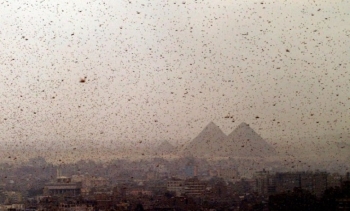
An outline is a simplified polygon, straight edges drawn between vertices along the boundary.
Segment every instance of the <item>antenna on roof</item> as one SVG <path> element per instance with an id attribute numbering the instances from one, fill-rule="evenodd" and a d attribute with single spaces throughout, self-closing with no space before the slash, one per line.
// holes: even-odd
<path id="1" fill-rule="evenodd" d="M 61 171 L 60 167 L 57 167 L 57 173 L 56 177 L 58 178 L 61 177 Z"/>

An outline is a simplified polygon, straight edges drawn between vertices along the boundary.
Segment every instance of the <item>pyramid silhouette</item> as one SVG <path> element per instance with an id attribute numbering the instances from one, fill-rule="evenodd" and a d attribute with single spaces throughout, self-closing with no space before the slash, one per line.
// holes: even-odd
<path id="1" fill-rule="evenodd" d="M 208 156 L 215 157 L 265 157 L 277 154 L 276 153 L 275 149 L 270 145 L 246 123 L 242 123 L 236 128 L 227 136 L 219 127 L 212 122 L 210 122 L 192 141 L 183 148 L 182 153 L 184 155 L 190 155 L 200 157 L 204 157 Z"/>
<path id="2" fill-rule="evenodd" d="M 216 152 L 216 151 L 220 150 L 220 143 L 222 143 L 227 137 L 225 133 L 224 133 L 215 123 L 211 122 L 186 146 L 185 147 L 182 151 L 183 155 L 202 156 L 209 156 L 214 154 L 215 156 Z"/>

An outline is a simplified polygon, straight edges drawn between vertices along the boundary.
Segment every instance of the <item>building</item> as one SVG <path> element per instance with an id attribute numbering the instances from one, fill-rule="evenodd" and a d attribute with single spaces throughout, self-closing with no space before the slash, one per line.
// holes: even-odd
<path id="1" fill-rule="evenodd" d="M 320 172 L 316 171 L 318 172 L 296 172 L 290 173 L 292 172 L 284 173 L 277 173 L 275 178 L 276 184 L 276 192 L 282 192 L 291 191 L 296 187 L 298 187 L 309 191 L 317 196 L 320 196 L 326 190 L 328 186 L 327 181 L 328 177 L 328 173 L 324 172 Z"/>
<path id="2" fill-rule="evenodd" d="M 72 182 L 71 178 L 69 177 L 61 176 L 59 170 L 57 170 L 57 176 L 56 181 L 51 183 L 47 183 L 44 187 L 44 191 L 43 192 L 45 196 L 77 196 L 81 194 L 81 182 Z"/>
<path id="3" fill-rule="evenodd" d="M 148 190 L 144 190 L 143 188 L 133 188 L 129 190 L 128 190 L 126 194 L 129 196 L 151 196 L 152 194 L 152 192 Z"/>
<path id="4" fill-rule="evenodd" d="M 347 172 L 345 176 L 344 181 L 350 181 L 350 172 Z"/>
<path id="5" fill-rule="evenodd" d="M 189 196 L 193 196 L 194 197 L 202 195 L 205 191 L 206 187 L 205 183 L 200 181 L 197 177 L 195 177 L 185 180 L 184 185 L 184 194 Z"/>
<path id="6" fill-rule="evenodd" d="M 21 211 L 25 210 L 25 205 L 23 204 L 12 204 L 10 205 L 0 205 L 0 211 Z"/>
<path id="7" fill-rule="evenodd" d="M 255 191 L 256 184 L 256 180 L 252 179 L 241 178 L 240 180 L 235 182 L 232 188 L 234 193 L 235 191 L 238 194 L 243 194 L 250 193 L 254 191 Z"/>
<path id="8" fill-rule="evenodd" d="M 272 194 L 276 193 L 276 182 L 275 175 L 271 174 L 270 173 L 270 172 L 263 169 L 263 171 L 256 172 L 254 175 L 255 184 L 254 185 L 254 191 L 264 196 L 268 196 Z"/>
<path id="9" fill-rule="evenodd" d="M 340 187 L 342 181 L 342 177 L 341 175 L 337 173 L 332 173 L 334 174 L 329 174 L 327 180 L 327 188 L 332 187 L 336 187 L 336 186 Z"/>
<path id="10" fill-rule="evenodd" d="M 185 169 L 185 176 L 188 178 L 194 177 L 198 176 L 198 166 L 196 165 L 194 160 L 192 159 L 186 164 Z"/>
<path id="11" fill-rule="evenodd" d="M 350 198 L 346 198 L 342 199 L 337 199 L 336 202 L 337 206 L 336 204 L 336 210 L 342 211 L 346 211 L 350 210 Z"/>
<path id="12" fill-rule="evenodd" d="M 319 197 L 320 196 L 321 196 L 328 187 L 328 175 L 330 175 L 326 172 L 316 172 L 312 173 L 302 173 L 300 178 L 301 180 L 301 188 L 305 189 L 309 191 Z M 305 182 L 304 178 L 308 178 L 308 182 Z"/>
<path id="13" fill-rule="evenodd" d="M 10 191 L 5 191 L 4 193 L 3 191 L 5 198 L 5 199 L 4 203 L 7 204 L 19 204 L 23 202 L 23 198 L 21 193 L 20 192 Z"/>
<path id="14" fill-rule="evenodd" d="M 267 195 L 271 195 L 271 194 L 284 192 L 293 191 L 294 188 L 301 188 L 309 191 L 317 196 L 321 196 L 326 189 L 330 187 L 328 181 L 330 177 L 328 173 L 316 171 L 317 172 L 288 172 L 278 173 L 271 175 L 267 172 L 257 172 L 256 177 L 255 175 L 256 181 L 256 191 L 260 194 Z"/>
<path id="15" fill-rule="evenodd" d="M 226 180 L 227 181 L 238 181 L 239 179 L 239 171 L 238 173 L 237 169 L 233 168 L 225 168 L 223 169 L 219 169 L 218 172 L 218 177 L 220 177 Z"/>
<path id="16" fill-rule="evenodd" d="M 181 196 L 184 192 L 184 181 L 180 179 L 176 178 L 171 178 L 171 179 L 167 181 L 167 191 L 172 192 L 173 192 L 177 195 L 175 196 Z"/>
<path id="17" fill-rule="evenodd" d="M 272 180 L 274 180 L 276 187 L 276 193 L 286 192 L 291 191 L 296 187 L 301 187 L 300 174 L 301 173 L 295 172 L 285 172 L 281 173 L 277 173 L 274 175 Z"/>
<path id="18" fill-rule="evenodd" d="M 100 177 L 97 177 L 89 175 L 73 175 L 71 181 L 74 183 L 81 183 L 81 194 L 83 195 L 87 195 L 89 194 L 91 189 L 94 188 L 102 188 L 107 186 L 108 184 L 108 180 L 104 178 Z"/>

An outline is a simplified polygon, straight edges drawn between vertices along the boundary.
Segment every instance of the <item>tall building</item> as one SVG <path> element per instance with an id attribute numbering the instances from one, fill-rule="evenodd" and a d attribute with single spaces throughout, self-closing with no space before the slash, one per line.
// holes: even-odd
<path id="1" fill-rule="evenodd" d="M 256 172 L 254 175 L 255 185 L 254 190 L 261 195 L 267 195 L 272 194 L 276 192 L 276 186 L 275 181 L 272 175 L 271 176 L 268 170 L 267 172 L 264 168 L 263 171 Z"/>
<path id="2" fill-rule="evenodd" d="M 301 188 L 309 191 L 317 196 L 321 196 L 326 189 L 333 186 L 333 184 L 336 184 L 339 179 L 336 175 L 332 178 L 336 181 L 330 181 L 330 177 L 328 173 L 319 171 L 313 172 L 279 172 L 271 175 L 268 171 L 263 170 L 255 173 L 254 178 L 255 182 L 255 186 L 254 190 L 261 195 L 267 196 L 275 193 L 279 193 L 291 191 L 295 188 Z"/>
<path id="3" fill-rule="evenodd" d="M 293 189 L 297 187 L 301 187 L 300 180 L 300 173 L 296 172 L 284 172 L 282 173 L 277 173 L 274 175 L 274 179 L 276 186 L 276 193 L 286 192 L 289 191 L 293 191 Z"/>
<path id="4" fill-rule="evenodd" d="M 4 192 L 6 191 L 4 190 L 5 184 L 4 183 L 0 183 L 0 204 L 4 202 L 6 198 Z"/>
<path id="5" fill-rule="evenodd" d="M 194 177 L 198 176 L 198 167 L 195 163 L 195 161 L 191 159 L 186 165 L 185 168 L 185 176 L 188 178 Z"/>
<path id="6" fill-rule="evenodd" d="M 300 183 L 300 187 L 309 191 L 317 196 L 321 196 L 328 186 L 328 173 L 324 172 L 315 172 L 311 173 L 307 172 L 304 172 L 300 174 L 300 178 L 301 182 Z"/>
<path id="7" fill-rule="evenodd" d="M 340 186 L 342 181 L 342 177 L 341 175 L 337 173 L 332 173 L 334 174 L 329 174 L 327 180 L 327 188 L 332 187 Z"/>

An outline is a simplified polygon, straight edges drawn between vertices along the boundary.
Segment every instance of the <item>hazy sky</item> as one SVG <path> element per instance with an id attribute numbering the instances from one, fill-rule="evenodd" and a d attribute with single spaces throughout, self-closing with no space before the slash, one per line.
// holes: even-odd
<path id="1" fill-rule="evenodd" d="M 235 0 L 192 0 L 188 1 L 166 0 L 55 1 L 51 0 L 11 0 L 0 3 L 0 124 L 1 142 L 44 144 L 48 141 L 94 140 L 107 141 L 113 140 L 123 142 L 142 140 L 146 142 L 165 140 L 185 142 L 193 138 L 212 120 L 227 134 L 242 122 L 249 123 L 263 138 L 349 133 L 350 107 L 350 2 L 333 0 L 322 1 L 290 0 L 259 1 Z M 86 76 L 85 83 L 79 82 Z"/>

